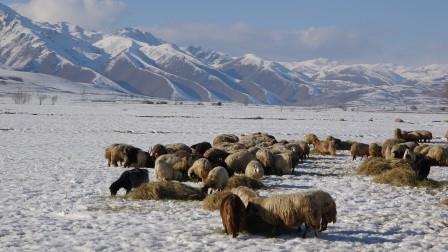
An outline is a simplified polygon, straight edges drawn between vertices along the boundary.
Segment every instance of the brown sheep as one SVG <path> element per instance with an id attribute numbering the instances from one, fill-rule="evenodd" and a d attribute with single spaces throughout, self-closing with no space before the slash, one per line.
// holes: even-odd
<path id="1" fill-rule="evenodd" d="M 256 159 L 263 165 L 264 169 L 266 175 L 270 175 L 273 174 L 274 164 L 274 154 L 269 150 L 264 148 L 257 151 L 256 155 Z"/>
<path id="2" fill-rule="evenodd" d="M 214 148 L 209 149 L 205 152 L 203 156 L 208 159 L 211 163 L 212 165 L 212 167 L 221 166 L 226 167 L 225 160 L 229 154 L 229 153 L 223 150 L 216 148 L 212 147 Z"/>
<path id="3" fill-rule="evenodd" d="M 220 134 L 222 135 L 217 135 L 214 139 L 212 143 L 213 147 L 214 147 L 221 144 L 225 142 L 230 143 L 235 143 L 239 141 L 239 139 L 236 135 L 230 134 Z"/>
<path id="4" fill-rule="evenodd" d="M 418 142 L 419 140 L 419 136 L 416 134 L 409 134 L 409 132 L 403 131 L 401 129 L 397 128 L 394 132 L 394 135 L 396 139 L 401 139 L 405 141 L 409 141 Z"/>
<path id="5" fill-rule="evenodd" d="M 431 160 L 432 164 L 440 166 L 444 166 L 448 165 L 448 146 L 434 146 L 432 147 L 431 147 L 426 156 Z"/>
<path id="6" fill-rule="evenodd" d="M 363 156 L 369 157 L 369 146 L 368 144 L 355 142 L 355 143 L 352 144 L 351 149 L 352 160 L 356 160 L 356 157 L 360 155 L 362 160 Z"/>
<path id="7" fill-rule="evenodd" d="M 311 144 L 315 145 L 313 144 L 318 140 L 320 139 L 314 134 L 307 134 L 305 137 L 304 141 L 308 144 L 310 145 Z"/>
<path id="8" fill-rule="evenodd" d="M 369 156 L 374 157 L 380 157 L 382 156 L 381 151 L 381 146 L 376 143 L 370 143 L 369 146 Z"/>
<path id="9" fill-rule="evenodd" d="M 317 139 L 314 143 L 315 148 L 314 149 L 319 153 L 323 155 L 331 155 L 335 156 L 336 154 L 336 142 L 334 141 L 329 141 L 327 140 L 321 141 Z"/>
<path id="10" fill-rule="evenodd" d="M 222 221 L 226 234 L 232 234 L 232 237 L 235 238 L 237 237 L 239 232 L 244 226 L 246 215 L 246 210 L 245 206 L 241 200 L 238 196 L 234 194 L 230 194 L 225 198 L 223 200 L 220 207 L 220 213 Z"/>
<path id="11" fill-rule="evenodd" d="M 118 146 L 124 144 L 114 143 L 116 144 L 112 144 L 107 147 L 106 146 L 105 153 L 105 157 L 107 161 L 107 165 L 110 167 L 111 164 L 114 164 L 114 166 L 118 166 L 118 162 L 123 162 L 123 160 L 116 160 L 115 163 L 112 163 L 112 150 Z"/>
<path id="12" fill-rule="evenodd" d="M 165 146 L 161 144 L 157 144 L 150 148 L 149 152 L 151 157 L 155 160 L 160 156 L 166 154 L 168 154 L 168 152 Z"/>
<path id="13" fill-rule="evenodd" d="M 203 156 L 206 151 L 211 148 L 212 148 L 212 145 L 208 142 L 201 142 L 190 146 L 193 152 L 193 154 L 197 154 L 201 156 Z"/>
<path id="14" fill-rule="evenodd" d="M 187 152 L 191 154 L 192 152 L 191 148 L 187 145 L 182 143 L 175 143 L 173 144 L 166 144 L 165 146 L 168 153 L 175 153 L 182 150 L 183 151 Z"/>
<path id="15" fill-rule="evenodd" d="M 254 155 L 250 152 L 246 150 L 243 150 L 239 151 L 229 155 L 225 160 L 225 162 L 229 171 L 232 171 L 229 173 L 244 173 L 246 167 L 249 163 L 251 161 L 256 159 Z"/>

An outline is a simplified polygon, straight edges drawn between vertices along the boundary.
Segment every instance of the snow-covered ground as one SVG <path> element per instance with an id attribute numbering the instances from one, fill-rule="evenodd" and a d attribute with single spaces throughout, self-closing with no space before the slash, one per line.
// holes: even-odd
<path id="1" fill-rule="evenodd" d="M 261 191 L 261 195 L 316 189 L 328 191 L 336 200 L 338 211 L 338 222 L 330 225 L 320 238 L 301 238 L 289 235 L 271 238 L 242 234 L 236 239 L 224 235 L 219 212 L 209 212 L 201 208 L 201 202 L 161 201 L 130 201 L 110 197 L 108 187 L 122 172 L 124 168 L 107 168 L 103 150 L 109 143 L 126 142 L 145 149 L 157 143 L 181 142 L 189 144 L 212 139 L 218 133 L 242 134 L 261 131 L 271 133 L 279 139 L 302 139 L 305 134 L 312 132 L 323 137 L 330 135 L 346 140 L 356 140 L 364 142 L 382 141 L 391 136 L 394 128 L 432 130 L 437 142 L 447 142 L 442 137 L 448 128 L 447 115 L 433 114 L 345 112 L 340 110 L 306 110 L 297 108 L 229 105 L 223 107 L 190 105 L 152 105 L 117 103 L 65 103 L 61 100 L 55 105 L 14 105 L 6 100 L 0 104 L 0 173 L 2 180 L 0 195 L 0 251 L 178 251 L 312 251 L 334 250 L 343 251 L 448 251 L 448 209 L 438 204 L 441 198 L 448 198 L 447 191 L 395 187 L 375 184 L 368 178 L 354 175 L 360 161 L 351 161 L 348 152 L 339 152 L 337 157 L 314 156 L 296 169 L 296 175 L 264 178 L 263 182 L 269 186 L 269 190 Z M 448 167 L 432 167 L 429 178 L 448 181 Z M 394 123 L 396 117 L 404 119 L 405 123 Z M 260 120 L 240 119 L 258 117 L 264 118 Z M 154 180 L 152 169 L 150 179 Z"/>

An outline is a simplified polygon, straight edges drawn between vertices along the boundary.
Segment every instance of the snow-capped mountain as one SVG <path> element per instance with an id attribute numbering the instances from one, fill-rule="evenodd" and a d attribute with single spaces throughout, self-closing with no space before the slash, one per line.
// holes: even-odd
<path id="1" fill-rule="evenodd" d="M 445 96 L 448 77 L 448 66 L 436 65 L 414 68 L 384 64 L 360 64 L 346 65 L 325 59 L 318 59 L 300 62 L 277 62 L 263 59 L 253 54 L 246 54 L 240 57 L 233 57 L 217 51 L 196 46 L 180 47 L 156 37 L 150 33 L 132 28 L 126 28 L 110 33 L 91 31 L 66 23 L 51 24 L 35 22 L 20 15 L 8 6 L 0 4 L 0 68 L 54 75 L 64 78 L 74 83 L 88 83 L 92 86 L 117 92 L 180 100 L 215 101 L 215 100 L 248 103 L 305 105 L 327 104 L 332 105 L 352 104 L 405 103 L 420 103 L 430 100 L 434 103 L 447 102 Z"/>

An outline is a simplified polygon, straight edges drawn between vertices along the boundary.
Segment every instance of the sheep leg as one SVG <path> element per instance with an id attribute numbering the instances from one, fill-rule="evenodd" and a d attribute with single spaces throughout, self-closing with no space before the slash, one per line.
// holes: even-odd
<path id="1" fill-rule="evenodd" d="M 302 238 L 306 238 L 306 234 L 308 230 L 308 226 L 309 225 L 305 224 L 305 229 L 302 235 Z"/>

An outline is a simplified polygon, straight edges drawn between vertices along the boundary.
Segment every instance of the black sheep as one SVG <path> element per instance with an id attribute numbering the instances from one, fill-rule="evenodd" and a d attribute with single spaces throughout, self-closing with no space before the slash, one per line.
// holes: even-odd
<path id="1" fill-rule="evenodd" d="M 417 155 L 413 165 L 413 168 L 416 173 L 417 177 L 417 180 L 421 180 L 426 179 L 430 172 L 431 161 L 426 157 L 422 155 Z"/>
<path id="2" fill-rule="evenodd" d="M 149 178 L 148 171 L 144 169 L 135 168 L 135 169 L 124 171 L 121 175 L 118 180 L 111 184 L 110 188 L 109 188 L 112 196 L 115 196 L 120 188 L 124 188 L 126 190 L 126 194 L 130 192 L 132 189 L 137 187 L 144 183 L 145 183 L 149 182 Z"/>
<path id="3" fill-rule="evenodd" d="M 199 155 L 203 156 L 206 151 L 211 148 L 212 148 L 212 145 L 208 142 L 202 142 L 195 144 L 189 147 L 194 151 L 195 154 L 199 154 Z"/>

